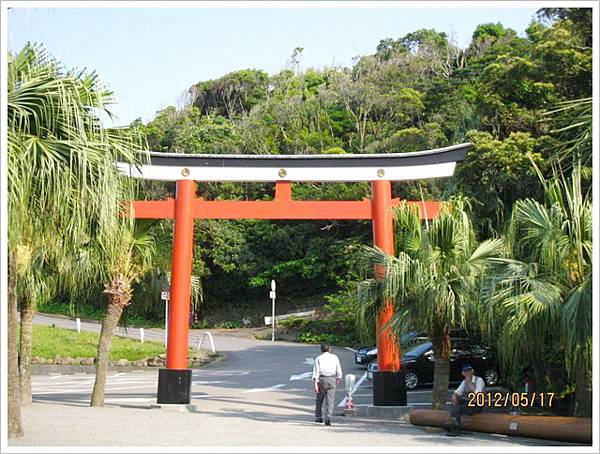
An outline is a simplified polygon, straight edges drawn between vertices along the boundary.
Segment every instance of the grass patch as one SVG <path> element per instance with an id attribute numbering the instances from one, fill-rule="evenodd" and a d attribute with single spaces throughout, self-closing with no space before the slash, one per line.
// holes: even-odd
<path id="1" fill-rule="evenodd" d="M 99 333 L 83 332 L 77 334 L 77 331 L 41 325 L 33 325 L 32 348 L 32 356 L 44 358 L 53 358 L 57 355 L 61 357 L 96 357 L 99 339 Z M 146 341 L 142 343 L 137 340 L 113 336 L 110 359 L 114 361 L 121 359 L 126 359 L 131 361 L 143 359 L 165 353 L 165 349 L 163 343 Z"/>

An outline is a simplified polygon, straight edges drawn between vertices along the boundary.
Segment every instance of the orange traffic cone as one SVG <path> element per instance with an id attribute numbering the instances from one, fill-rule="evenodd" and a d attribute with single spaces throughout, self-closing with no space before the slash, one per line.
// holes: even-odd
<path id="1" fill-rule="evenodd" d="M 347 416 L 355 416 L 356 414 L 356 410 L 354 405 L 353 402 L 351 394 L 347 394 L 346 401 L 344 409 L 344 415 Z"/>

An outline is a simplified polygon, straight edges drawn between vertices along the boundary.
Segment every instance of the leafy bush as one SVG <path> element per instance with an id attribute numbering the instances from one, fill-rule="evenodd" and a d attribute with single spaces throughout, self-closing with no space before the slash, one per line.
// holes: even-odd
<path id="1" fill-rule="evenodd" d="M 360 342 L 353 317 L 336 317 L 316 320 L 293 321 L 293 325 L 302 330 L 296 339 L 303 343 L 329 343 L 335 345 L 358 345 Z"/>
<path id="2" fill-rule="evenodd" d="M 326 343 L 332 345 L 347 345 L 354 344 L 355 340 L 352 336 L 332 334 L 325 333 L 319 334 L 314 334 L 310 332 L 302 332 L 298 337 L 298 342 L 305 343 L 315 344 Z"/>
<path id="3" fill-rule="evenodd" d="M 236 321 L 228 321 L 223 323 L 222 322 L 219 326 L 220 328 L 229 329 L 236 329 L 244 327 L 242 326 L 244 325 L 240 322 Z"/>
<path id="4" fill-rule="evenodd" d="M 306 318 L 298 317 L 290 317 L 290 318 L 279 321 L 278 326 L 293 329 L 303 329 L 309 324 L 311 320 Z"/>

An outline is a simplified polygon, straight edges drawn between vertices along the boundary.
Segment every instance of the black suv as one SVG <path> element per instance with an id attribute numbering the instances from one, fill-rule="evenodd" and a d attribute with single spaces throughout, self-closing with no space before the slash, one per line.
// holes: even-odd
<path id="1" fill-rule="evenodd" d="M 475 374 L 483 378 L 487 386 L 492 386 L 498 384 L 499 376 L 495 356 L 490 348 L 480 343 L 464 338 L 451 339 L 452 345 L 450 356 L 450 382 L 460 382 L 463 378 L 461 371 L 463 365 L 468 363 L 473 366 Z M 407 350 L 402 357 L 401 364 L 405 374 L 406 388 L 410 390 L 414 389 L 421 385 L 433 382 L 434 368 L 434 358 L 431 342 L 422 342 Z M 372 372 L 378 369 L 374 361 L 368 368 L 368 378 L 372 378 Z"/>
<path id="2" fill-rule="evenodd" d="M 356 364 L 367 366 L 377 359 L 377 347 L 373 346 L 369 347 L 361 347 L 354 351 L 354 360 Z M 401 351 L 412 348 L 411 347 L 417 343 L 428 341 L 427 335 L 423 332 L 413 331 L 403 335 L 400 339 Z M 451 338 L 457 338 L 468 337 L 465 331 L 461 329 L 451 329 L 450 334 Z"/>

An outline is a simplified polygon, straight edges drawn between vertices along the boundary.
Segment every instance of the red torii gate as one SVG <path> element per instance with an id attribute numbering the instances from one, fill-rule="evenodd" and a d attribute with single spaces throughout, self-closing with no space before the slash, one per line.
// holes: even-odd
<path id="1" fill-rule="evenodd" d="M 157 219 L 175 219 L 174 231 L 167 356 L 166 369 L 159 370 L 158 404 L 186 404 L 190 403 L 191 371 L 188 367 L 188 336 L 194 219 L 331 220 L 372 220 L 374 244 L 387 254 L 394 254 L 393 217 L 390 209 L 401 201 L 392 197 L 391 180 L 411 180 L 452 175 L 456 162 L 463 159 L 469 144 L 462 144 L 424 152 L 381 155 L 296 155 L 292 156 L 266 155 L 191 155 L 150 153 L 150 163 L 137 168 L 119 163 L 118 168 L 133 177 L 176 181 L 176 197 L 161 201 L 131 201 L 131 215 L 136 218 Z M 378 316 L 377 327 L 378 371 L 374 379 L 374 405 L 406 405 L 404 375 L 400 370 L 399 348 L 394 334 L 388 329 L 382 329 L 395 314 L 391 301 L 386 301 Z M 293 201 L 291 181 L 372 181 L 372 198 L 359 201 Z M 271 201 L 209 201 L 195 197 L 195 181 L 275 181 L 275 198 Z M 423 220 L 434 218 L 440 210 L 439 202 L 407 202 L 419 205 Z"/>

